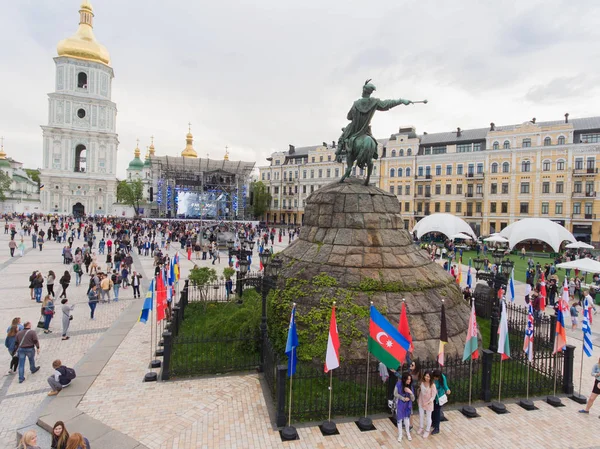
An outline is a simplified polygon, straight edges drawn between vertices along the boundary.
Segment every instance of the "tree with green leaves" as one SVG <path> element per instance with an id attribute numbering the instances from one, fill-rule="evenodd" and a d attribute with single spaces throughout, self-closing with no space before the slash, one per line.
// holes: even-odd
<path id="1" fill-rule="evenodd" d="M 6 200 L 6 194 L 9 190 L 10 192 L 10 187 L 12 183 L 12 180 L 8 174 L 4 173 L 4 171 L 0 171 L 0 201 L 2 201 Z"/>
<path id="2" fill-rule="evenodd" d="M 255 218 L 259 218 L 265 214 L 268 209 L 271 202 L 272 197 L 270 193 L 268 192 L 267 187 L 262 181 L 256 181 L 252 183 L 253 199 L 253 214 Z"/>
<path id="3" fill-rule="evenodd" d="M 116 196 L 117 194 L 117 202 L 125 204 L 133 207 L 136 216 L 139 215 L 140 206 L 144 203 L 143 192 L 144 187 L 142 181 L 138 178 L 133 181 L 129 181 L 123 180 L 118 182 Z"/>
<path id="4" fill-rule="evenodd" d="M 190 284 L 198 289 L 200 293 L 200 299 L 205 302 L 208 298 L 208 290 L 210 285 L 216 283 L 218 279 L 217 273 L 215 269 L 207 267 L 199 267 L 195 266 L 190 270 L 189 277 Z"/>

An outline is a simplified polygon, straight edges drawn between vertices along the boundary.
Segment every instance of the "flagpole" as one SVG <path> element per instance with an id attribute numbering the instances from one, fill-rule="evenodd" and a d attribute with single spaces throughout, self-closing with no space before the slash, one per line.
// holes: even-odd
<path id="1" fill-rule="evenodd" d="M 289 404 L 288 423 L 288 427 L 292 426 L 291 425 L 292 402 L 292 396 L 293 374 L 291 374 L 290 377 L 290 391 Z M 293 347 L 292 350 L 292 360 L 294 360 L 295 354 L 295 347 Z"/>
<path id="2" fill-rule="evenodd" d="M 332 374 L 333 370 L 330 370 L 329 375 L 330 373 L 329 386 L 329 406 L 328 417 L 328 421 L 331 421 L 331 417 L 332 397 Z"/>
<path id="3" fill-rule="evenodd" d="M 370 363 L 370 354 L 369 349 L 367 343 L 367 371 L 366 376 L 367 374 L 366 382 L 366 386 L 365 405 L 365 409 L 364 418 L 367 418 L 368 410 L 368 397 L 369 385 Z M 369 305 L 373 306 L 373 301 L 371 301 Z"/>
<path id="4" fill-rule="evenodd" d="M 556 396 L 556 391 L 557 373 L 557 355 L 558 351 L 556 351 L 554 355 L 554 380 L 553 395 Z"/>
<path id="5" fill-rule="evenodd" d="M 580 367 L 580 375 L 579 390 L 578 395 L 581 396 L 581 392 L 582 376 L 583 368 L 584 350 L 584 345 L 582 345 L 582 353 Z"/>
<path id="6" fill-rule="evenodd" d="M 469 387 L 469 406 L 471 406 L 472 400 L 472 375 L 473 371 L 472 367 L 473 363 L 473 357 L 471 354 L 470 359 L 470 368 Z"/>
<path id="7" fill-rule="evenodd" d="M 528 360 L 527 369 L 527 383 L 526 398 L 528 401 L 529 397 L 529 393 L 530 379 L 530 367 L 531 361 Z"/>
<path id="8" fill-rule="evenodd" d="M 502 375 L 502 365 L 503 359 L 501 355 L 500 367 L 499 380 L 499 387 L 498 398 L 498 402 L 501 402 L 501 393 Z M 507 337 L 508 339 L 508 336 Z"/>

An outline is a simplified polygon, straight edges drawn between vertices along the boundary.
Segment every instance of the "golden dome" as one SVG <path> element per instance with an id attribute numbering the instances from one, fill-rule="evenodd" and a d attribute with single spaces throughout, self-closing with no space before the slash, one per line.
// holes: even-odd
<path id="1" fill-rule="evenodd" d="M 184 150 L 182 151 L 181 156 L 185 158 L 197 158 L 197 154 L 193 147 L 193 136 L 191 132 L 191 124 L 189 124 L 190 128 L 188 133 L 186 136 L 186 146 Z"/>
<path id="2" fill-rule="evenodd" d="M 149 153 L 150 157 L 154 157 L 155 155 L 155 147 L 153 141 L 154 137 L 152 135 L 151 138 L 151 144 L 149 148 Z"/>
<path id="3" fill-rule="evenodd" d="M 97 42 L 93 32 L 93 19 L 94 15 L 92 6 L 88 0 L 83 0 L 79 10 L 80 16 L 79 28 L 76 33 L 72 36 L 59 42 L 57 49 L 58 55 L 79 59 L 97 62 L 110 66 L 110 56 L 108 51 L 104 46 Z"/>
<path id="4" fill-rule="evenodd" d="M 224 160 L 227 161 L 229 161 L 229 156 L 228 147 L 226 147 L 226 151 L 224 156 Z"/>
<path id="5" fill-rule="evenodd" d="M 134 156 L 135 158 L 139 158 L 141 153 L 140 149 L 139 148 L 137 145 L 134 151 Z"/>

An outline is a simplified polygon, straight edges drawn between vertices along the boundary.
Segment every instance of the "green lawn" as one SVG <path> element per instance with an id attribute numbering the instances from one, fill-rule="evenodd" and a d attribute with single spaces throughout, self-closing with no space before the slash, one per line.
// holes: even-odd
<path id="1" fill-rule="evenodd" d="M 260 296 L 250 288 L 244 294 L 244 300 L 241 305 L 235 301 L 224 303 L 209 303 L 193 302 L 188 304 L 185 310 L 185 318 L 180 327 L 179 335 L 174 338 L 171 366 L 172 377 L 192 376 L 255 369 L 258 364 L 260 351 L 259 350 Z"/>
<path id="2" fill-rule="evenodd" d="M 526 280 L 526 272 L 528 267 L 527 265 L 528 257 L 522 260 L 520 255 L 511 255 L 507 257 L 514 263 L 515 276 L 515 280 L 523 282 L 527 281 Z M 473 260 L 477 258 L 477 254 L 474 250 L 472 251 L 464 251 L 462 260 L 464 265 L 468 265 L 469 259 Z M 546 258 L 542 257 L 533 257 L 533 259 L 536 264 L 539 262 L 542 267 L 547 263 L 553 263 L 554 259 L 549 257 Z M 488 251 L 488 258 L 493 264 L 493 259 L 490 253 Z M 484 259 L 483 253 L 481 253 L 480 258 Z M 472 263 L 473 268 L 475 263 Z"/>

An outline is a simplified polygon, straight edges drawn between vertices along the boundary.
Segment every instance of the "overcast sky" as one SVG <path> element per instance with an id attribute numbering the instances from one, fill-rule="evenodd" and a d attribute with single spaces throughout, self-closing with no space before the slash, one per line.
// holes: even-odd
<path id="1" fill-rule="evenodd" d="M 173 0 L 93 0 L 96 39 L 109 49 L 115 74 L 112 99 L 118 106 L 117 129 L 119 135 L 118 176 L 123 177 L 139 136 L 143 153 L 153 134 L 158 155 L 178 155 L 185 146 L 186 123 L 191 122 L 198 156 L 221 159 L 228 145 L 231 159 L 254 160 L 261 164 L 271 151 L 287 149 L 288 144 L 304 146 L 337 140 L 352 102 L 359 97 L 364 80 L 372 78 L 380 98 L 428 99 L 430 104 L 401 107 L 375 116 L 372 126 L 375 137 L 386 138 L 401 126 L 414 125 L 419 133 L 472 128 L 523 122 L 535 117 L 539 120 L 560 120 L 567 111 L 573 118 L 600 114 L 597 88 L 600 78 L 600 29 L 595 18 L 600 17 L 600 4 L 597 0 L 483 1 L 319 0 L 185 1 Z M 2 57 L 0 76 L 0 129 L 8 155 L 32 167 L 42 166 L 42 124 L 47 124 L 47 93 L 54 90 L 56 43 L 77 31 L 79 0 L 0 0 L 0 37 Z"/>

